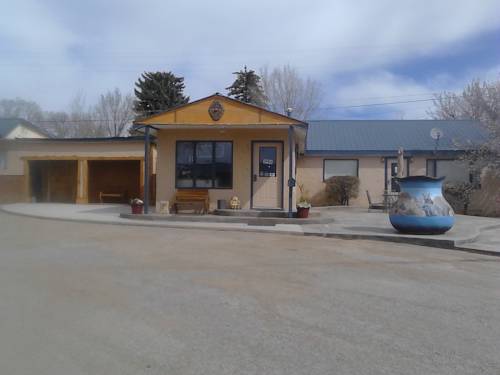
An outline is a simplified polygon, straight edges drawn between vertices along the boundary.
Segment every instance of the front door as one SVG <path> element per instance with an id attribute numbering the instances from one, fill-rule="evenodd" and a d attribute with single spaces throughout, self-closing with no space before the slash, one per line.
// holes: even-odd
<path id="1" fill-rule="evenodd" d="M 252 208 L 261 209 L 282 209 L 282 187 L 283 149 L 283 144 L 279 142 L 253 142 L 253 149 L 252 194 Z"/>
<path id="2" fill-rule="evenodd" d="M 386 184 L 386 188 L 388 192 L 399 192 L 400 188 L 396 178 L 398 174 L 398 163 L 396 158 L 387 158 L 387 168 L 386 173 L 387 179 Z M 405 166 L 404 171 L 404 176 L 408 176 L 409 168 L 409 163 L 407 157 L 404 160 Z"/>
<path id="3" fill-rule="evenodd" d="M 391 175 L 390 188 L 392 192 L 399 192 L 399 185 L 396 179 L 396 178 L 398 174 L 398 163 L 396 162 L 391 162 Z"/>

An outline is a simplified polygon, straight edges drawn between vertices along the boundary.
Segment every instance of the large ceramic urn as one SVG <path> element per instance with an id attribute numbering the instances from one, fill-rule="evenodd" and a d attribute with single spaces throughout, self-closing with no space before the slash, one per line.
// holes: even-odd
<path id="1" fill-rule="evenodd" d="M 390 221 L 394 228 L 403 233 L 420 234 L 441 234 L 451 229 L 455 221 L 453 209 L 445 199 L 442 194 L 442 188 L 443 178 L 435 178 L 424 176 L 412 176 L 397 179 L 400 186 L 400 193 L 397 201 L 391 209 L 389 215 Z"/>

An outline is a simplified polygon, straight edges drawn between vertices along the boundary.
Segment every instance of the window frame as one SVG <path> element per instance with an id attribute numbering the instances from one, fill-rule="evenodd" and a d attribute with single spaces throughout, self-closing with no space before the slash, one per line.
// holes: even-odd
<path id="1" fill-rule="evenodd" d="M 440 161 L 453 161 L 451 162 L 457 161 L 457 159 L 451 158 L 427 158 L 426 161 L 426 176 L 437 178 L 437 162 Z M 473 173 L 469 167 L 469 178 L 467 182 L 472 183 L 474 183 L 474 178 Z M 432 162 L 434 171 L 433 176 L 429 176 L 429 162 Z"/>
<path id="2" fill-rule="evenodd" d="M 359 159 L 355 159 L 335 158 L 326 158 L 324 159 L 323 160 L 323 181 L 324 183 L 327 179 L 325 178 L 325 174 L 326 168 L 325 170 L 326 162 L 329 161 L 355 161 L 356 163 L 356 175 L 352 177 L 358 177 L 359 179 Z M 335 177 L 336 176 L 332 176 L 328 178 Z"/>
<path id="3" fill-rule="evenodd" d="M 224 190 L 233 189 L 234 183 L 234 144 L 233 140 L 212 140 L 176 140 L 175 153 L 175 189 L 199 189 L 220 190 Z M 192 187 L 178 186 L 178 173 L 177 175 L 178 165 L 177 161 L 178 153 L 178 143 L 193 143 L 193 165 L 195 165 L 196 157 L 196 147 L 197 143 L 212 143 L 212 164 L 204 164 L 211 166 L 213 173 L 212 180 L 212 187 L 199 187 L 193 186 L 195 185 L 196 177 L 193 176 L 193 185 Z M 226 187 L 215 187 L 215 163 L 216 143 L 231 143 L 231 181 L 230 186 Z"/>

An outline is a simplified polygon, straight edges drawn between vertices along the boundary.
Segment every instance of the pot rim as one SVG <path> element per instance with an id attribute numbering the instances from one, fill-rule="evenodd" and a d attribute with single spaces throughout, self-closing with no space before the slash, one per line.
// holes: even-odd
<path id="1" fill-rule="evenodd" d="M 413 181 L 417 182 L 418 181 L 428 181 L 437 182 L 442 181 L 446 178 L 444 177 L 431 177 L 423 175 L 417 175 L 417 176 L 397 177 L 394 178 L 397 179 L 395 180 L 404 182 L 408 181 L 412 182 Z"/>

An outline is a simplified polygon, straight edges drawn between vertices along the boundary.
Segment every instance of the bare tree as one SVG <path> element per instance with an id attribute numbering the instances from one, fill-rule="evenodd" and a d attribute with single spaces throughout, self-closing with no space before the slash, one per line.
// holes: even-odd
<path id="1" fill-rule="evenodd" d="M 43 127 L 47 130 L 54 136 L 61 138 L 67 138 L 72 137 L 74 132 L 74 128 L 70 124 L 70 117 L 68 113 L 64 112 L 60 112 L 46 111 L 44 114 Z"/>
<path id="2" fill-rule="evenodd" d="M 488 139 L 484 144 L 478 145 L 472 144 L 459 146 L 469 146 L 463 158 L 467 161 L 478 171 L 482 171 L 486 167 L 495 172 L 496 175 L 500 175 L 500 80 L 489 82 L 481 82 L 478 80 L 474 80 L 467 85 L 461 94 L 447 92 L 437 95 L 434 101 L 434 108 L 429 111 L 429 115 L 435 119 L 471 119 L 480 121 L 487 131 Z"/>
<path id="3" fill-rule="evenodd" d="M 287 114 L 288 109 L 292 109 L 294 117 L 305 120 L 319 107 L 322 99 L 322 91 L 320 83 L 310 78 L 304 78 L 300 76 L 297 70 L 289 65 L 283 65 L 285 66 L 274 68 L 271 72 L 267 67 L 263 67 L 260 71 L 265 96 L 268 98 L 268 108 L 273 111 L 284 114 Z"/>
<path id="4" fill-rule="evenodd" d="M 35 122 L 41 120 L 43 117 L 43 113 L 41 107 L 35 102 L 26 100 L 19 98 L 13 99 L 4 99 L 0 100 L 0 117 L 9 118 L 22 118 L 28 121 Z"/>
<path id="5" fill-rule="evenodd" d="M 131 124 L 134 117 L 134 99 L 131 94 L 122 95 L 119 89 L 115 88 L 113 91 L 109 91 L 105 94 L 101 95 L 94 110 L 97 118 L 98 118 L 107 136 L 114 136 L 114 137 L 123 135 Z"/>
<path id="6" fill-rule="evenodd" d="M 71 102 L 69 108 L 70 109 L 69 114 L 68 126 L 72 129 L 69 131 L 70 137 L 81 137 L 85 138 L 92 137 L 102 137 L 106 136 L 106 132 L 99 119 L 95 119 L 95 110 L 90 106 L 86 106 L 86 98 L 83 92 L 78 92 Z"/>

